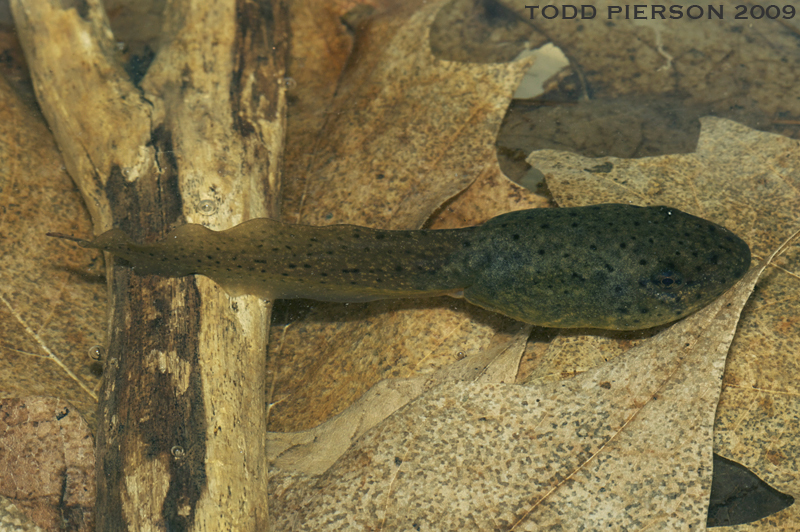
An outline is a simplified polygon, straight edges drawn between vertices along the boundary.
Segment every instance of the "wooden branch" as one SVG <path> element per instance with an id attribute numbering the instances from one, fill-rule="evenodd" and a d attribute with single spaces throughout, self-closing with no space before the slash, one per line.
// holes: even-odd
<path id="1" fill-rule="evenodd" d="M 163 44 L 142 83 L 135 87 L 118 63 L 115 43 L 99 0 L 76 2 L 11 0 L 13 12 L 41 106 L 64 155 L 67 167 L 83 194 L 97 233 L 115 226 L 124 229 L 136 240 L 154 240 L 175 225 L 197 222 L 219 230 L 256 216 L 278 216 L 279 178 L 286 108 L 282 84 L 287 53 L 286 10 L 282 2 L 220 0 L 171 2 L 164 15 Z M 264 387 L 266 346 L 270 305 L 254 297 L 230 298 L 206 278 L 168 279 L 137 275 L 109 261 L 109 345 L 97 426 L 98 530 L 266 530 L 268 525 Z"/>

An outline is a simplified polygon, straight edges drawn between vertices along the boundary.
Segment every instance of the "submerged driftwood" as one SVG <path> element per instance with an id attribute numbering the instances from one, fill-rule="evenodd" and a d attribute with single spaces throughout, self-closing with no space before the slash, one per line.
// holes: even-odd
<path id="1" fill-rule="evenodd" d="M 81 191 L 98 234 L 116 225 L 143 241 L 163 236 L 173 224 L 197 222 L 219 229 L 254 217 L 277 216 L 280 165 L 286 110 L 283 79 L 287 45 L 285 4 L 279 2 L 256 4 L 225 0 L 197 3 L 171 2 L 163 16 L 161 46 L 142 81 L 135 85 L 124 70 L 105 12 L 98 0 L 72 4 L 54 1 L 30 2 L 14 0 L 12 6 L 19 36 L 27 57 L 39 102 L 62 152 L 66 166 Z M 232 301 L 212 282 L 193 278 L 175 279 L 141 278 L 108 261 L 109 296 L 108 349 L 97 427 L 97 530 L 264 530 L 268 523 L 264 385 L 269 304 L 253 296 Z"/>

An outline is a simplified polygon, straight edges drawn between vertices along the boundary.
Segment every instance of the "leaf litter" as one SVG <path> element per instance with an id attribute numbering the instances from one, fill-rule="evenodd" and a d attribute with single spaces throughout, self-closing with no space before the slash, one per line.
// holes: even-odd
<path id="1" fill-rule="evenodd" d="M 105 284 L 101 275 L 93 279 L 85 272 L 90 259 L 86 254 L 45 237 L 46 231 L 91 232 L 91 226 L 82 211 L 80 196 L 64 170 L 58 150 L 42 119 L 30 111 L 9 85 L 0 79 L 0 137 L 8 141 L 0 143 L 0 164 L 7 170 L 0 173 L 0 262 L 0 320 L 3 332 L 0 342 L 0 394 L 5 397 L 53 394 L 71 402 L 90 420 L 94 418 L 99 377 L 91 368 L 92 362 L 86 354 L 91 346 L 102 343 L 104 311 Z M 81 291 L 69 289 L 75 282 L 94 280 L 94 284 L 84 283 Z"/>
<path id="2" fill-rule="evenodd" d="M 723 408 L 727 400 L 731 408 L 730 415 L 726 417 L 720 416 L 720 420 L 725 419 L 726 423 L 723 428 L 727 431 L 724 435 L 718 436 L 718 440 L 730 445 L 739 452 L 750 453 L 756 462 L 757 466 L 771 469 L 772 478 L 780 478 L 789 483 L 796 482 L 797 476 L 791 471 L 797 471 L 796 467 L 792 470 L 790 466 L 792 461 L 798 454 L 792 452 L 792 448 L 786 445 L 786 438 L 797 431 L 792 429 L 797 425 L 786 422 L 792 419 L 785 416 L 798 411 L 795 402 L 796 392 L 791 388 L 792 384 L 788 382 L 790 376 L 787 371 L 782 375 L 776 375 L 777 380 L 768 380 L 773 376 L 759 373 L 759 362 L 768 357 L 755 357 L 751 355 L 750 360 L 750 371 L 744 374 L 747 378 L 739 379 L 730 386 L 731 394 L 727 399 L 724 392 L 720 408 Z M 792 331 L 792 316 L 784 314 L 787 319 L 771 318 L 769 311 L 775 306 L 769 298 L 761 295 L 757 290 L 750 307 L 760 306 L 758 315 L 766 318 L 759 321 L 754 329 L 753 342 L 757 342 L 759 333 L 776 330 L 785 332 L 784 341 L 780 349 L 776 348 L 770 353 L 782 352 L 792 353 L 792 342 L 796 342 L 797 335 Z M 304 483 L 319 481 L 314 477 L 309 477 L 304 473 L 297 473 L 287 469 L 285 472 L 279 472 L 277 477 L 272 480 L 278 491 L 278 496 L 287 501 L 292 500 L 296 501 L 301 500 L 304 494 L 301 488 Z M 787 212 L 777 206 L 768 205 L 764 209 L 765 213 L 758 213 L 746 207 L 743 209 L 745 214 L 750 213 L 752 225 L 760 224 L 765 233 L 769 230 L 773 231 L 773 236 L 783 232 L 791 225 L 791 219 L 784 219 L 778 225 L 781 231 L 775 232 L 776 226 L 770 227 L 772 223 L 778 221 L 768 216 L 780 216 Z M 768 191 L 778 183 L 773 179 L 777 172 L 765 172 L 761 179 L 755 179 L 743 178 L 742 185 L 752 185 L 754 189 L 746 192 L 752 195 L 754 203 L 761 192 Z M 797 168 L 792 162 L 790 158 L 792 152 L 788 150 L 782 159 L 768 161 L 767 168 L 777 167 L 782 170 L 784 176 L 788 174 L 792 167 Z M 791 296 L 792 292 L 796 292 L 796 275 L 794 281 L 779 281 L 783 289 L 781 300 L 789 302 L 797 299 Z M 473 350 L 457 351 L 454 345 L 446 347 L 447 355 L 455 359 L 472 352 L 476 353 L 480 352 L 480 345 Z M 717 211 L 716 216 L 720 216 L 719 220 L 741 234 L 751 234 L 747 231 L 742 233 L 739 227 L 731 226 L 727 220 L 731 219 L 722 214 L 726 210 L 722 209 Z M 765 430 L 764 424 L 766 419 L 774 425 L 769 427 L 767 438 L 770 444 L 765 447 L 760 447 L 764 440 L 759 439 Z M 102 331 L 102 325 L 91 325 L 83 328 L 92 331 Z M 774 193 L 771 198 L 779 198 L 786 193 L 786 187 Z M 306 197 L 306 208 L 316 208 L 313 201 L 309 200 L 312 194 Z M 430 372 L 436 372 L 444 368 L 444 364 L 431 366 Z M 788 272 L 793 272 L 793 261 L 783 265 Z M 68 227 L 62 231 L 84 233 L 88 232 Z M 341 306 L 330 311 L 334 315 L 342 315 Z M 320 168 L 312 162 L 305 166 L 301 164 L 300 168 Z M 764 142 L 771 143 L 780 143 L 781 139 L 769 138 Z M 74 263 L 85 264 L 85 257 L 77 257 Z M 369 423 L 365 422 L 358 429 L 363 432 L 368 428 Z M 342 344 L 348 349 L 359 342 L 352 342 Z M 734 342 L 731 356 L 732 360 L 736 349 L 737 338 Z M 789 180 L 785 180 L 789 190 L 798 188 L 791 185 Z M 752 150 L 745 152 L 751 155 L 758 155 L 758 150 Z M 103 312 L 95 312 L 102 322 Z M 764 241 L 760 239 L 748 238 L 751 242 Z M 292 478 L 299 483 L 288 489 L 292 484 Z M 309 185 L 307 189 L 313 192 L 315 185 Z M 364 316 L 369 319 L 370 312 L 363 311 Z M 301 187 L 301 192 L 297 195 L 298 199 L 306 189 Z M 70 223 L 79 216 L 69 216 Z M 456 385 L 446 383 L 439 386 L 447 386 L 456 387 Z M 326 215 L 325 209 L 321 209 L 316 212 Z M 53 390 L 61 390 L 62 386 L 53 386 Z M 743 229 L 750 227 L 745 220 Z M 485 320 L 485 316 L 478 316 L 479 321 Z M 767 275 L 778 275 L 775 270 Z M 402 327 L 396 326 L 391 329 L 396 331 Z M 397 380 L 396 385 L 402 386 L 401 380 Z M 339 185 L 333 183 L 326 186 L 334 187 Z M 417 220 L 423 220 L 426 214 L 422 212 L 422 217 Z M 762 257 L 767 248 L 760 250 Z M 79 316 L 75 319 L 85 320 L 85 317 Z M 476 159 L 480 160 L 483 156 L 477 154 Z M 410 408 L 416 403 L 412 403 L 404 408 Z M 81 345 L 80 340 L 72 345 Z M 46 230 L 52 230 L 53 226 L 48 226 Z M 771 237 L 770 244 L 774 241 L 775 237 Z M 455 327 L 450 331 L 459 331 Z M 568 479 L 567 484 L 574 481 Z M 738 207 L 744 207 L 742 202 Z M 760 252 L 755 247 L 753 251 Z M 2 321 L 8 321 L 5 316 Z M 444 206 L 445 211 L 450 207 Z M 444 201 L 444 197 L 437 201 Z M 779 327 L 772 327 L 775 323 Z M 279 345 L 276 341 L 272 345 Z M 361 185 L 348 185 L 357 187 Z M 438 489 L 434 484 L 433 489 Z M 593 203 L 599 202 L 593 199 Z M 777 382 L 777 385 L 769 385 Z M 319 420 L 327 418 L 323 416 Z M 427 396 L 423 395 L 421 399 Z"/>

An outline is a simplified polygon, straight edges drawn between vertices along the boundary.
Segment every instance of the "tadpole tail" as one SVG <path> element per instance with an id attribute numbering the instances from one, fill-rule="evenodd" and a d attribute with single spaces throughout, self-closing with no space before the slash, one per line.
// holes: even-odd
<path id="1" fill-rule="evenodd" d="M 58 238 L 73 241 L 77 243 L 83 247 L 89 247 L 90 241 L 85 239 L 78 238 L 73 236 L 62 233 L 54 232 L 47 232 L 46 236 Z"/>

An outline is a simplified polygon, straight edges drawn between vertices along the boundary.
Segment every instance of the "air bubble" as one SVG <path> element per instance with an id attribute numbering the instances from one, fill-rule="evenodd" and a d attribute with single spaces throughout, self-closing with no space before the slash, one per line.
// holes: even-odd
<path id="1" fill-rule="evenodd" d="M 218 208 L 217 202 L 213 200 L 201 200 L 198 205 L 198 210 L 202 215 L 210 216 L 216 213 Z"/>
<path id="2" fill-rule="evenodd" d="M 297 82 L 291 77 L 284 77 L 279 79 L 279 84 L 284 88 L 287 90 L 292 90 L 297 87 Z"/>
<path id="3" fill-rule="evenodd" d="M 184 448 L 178 445 L 176 445 L 171 448 L 170 452 L 174 458 L 179 460 L 183 458 L 185 456 L 185 452 Z"/>
<path id="4" fill-rule="evenodd" d="M 89 357 L 93 360 L 97 361 L 102 360 L 105 354 L 104 348 L 100 345 L 96 345 L 89 348 L 88 353 Z"/>

